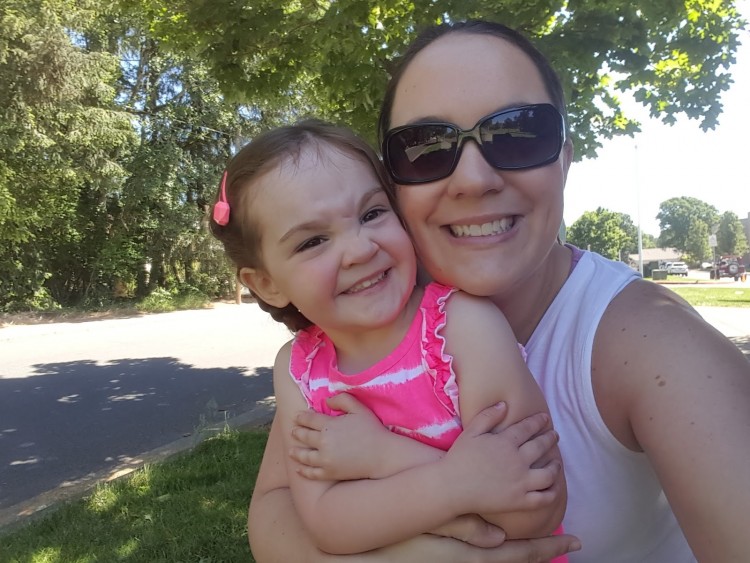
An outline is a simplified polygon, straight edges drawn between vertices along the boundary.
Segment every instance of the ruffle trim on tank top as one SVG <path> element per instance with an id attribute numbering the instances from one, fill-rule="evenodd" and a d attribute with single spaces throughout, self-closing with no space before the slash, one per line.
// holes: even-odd
<path id="1" fill-rule="evenodd" d="M 291 351 L 290 360 L 290 373 L 292 377 L 296 382 L 306 401 L 309 407 L 319 410 L 317 405 L 314 404 L 310 382 L 311 373 L 314 360 L 320 349 L 324 344 L 324 332 L 318 327 L 313 325 L 297 332 Z M 331 413 L 326 405 L 321 405 L 325 410 L 319 412 Z"/>
<path id="2" fill-rule="evenodd" d="M 455 415 L 459 415 L 459 393 L 456 375 L 452 367 L 452 356 L 446 353 L 445 348 L 446 343 L 442 331 L 447 321 L 445 306 L 448 299 L 457 289 L 433 282 L 425 288 L 425 293 L 420 306 L 422 313 L 422 352 L 424 365 L 429 374 L 433 377 L 436 396 L 449 412 Z"/>

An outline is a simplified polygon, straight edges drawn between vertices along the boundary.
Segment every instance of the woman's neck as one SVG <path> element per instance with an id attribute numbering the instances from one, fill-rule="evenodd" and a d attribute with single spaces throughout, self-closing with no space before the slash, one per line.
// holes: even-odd
<path id="1" fill-rule="evenodd" d="M 560 244 L 556 244 L 541 265 L 527 277 L 521 280 L 510 290 L 496 295 L 491 298 L 505 315 L 515 334 L 518 342 L 525 345 L 528 341 L 550 305 L 567 279 L 570 272 L 572 257 L 571 249 Z"/>

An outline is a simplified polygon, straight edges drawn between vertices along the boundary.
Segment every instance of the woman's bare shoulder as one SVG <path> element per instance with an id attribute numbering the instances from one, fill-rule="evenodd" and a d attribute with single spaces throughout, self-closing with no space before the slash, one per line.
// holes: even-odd
<path id="1" fill-rule="evenodd" d="M 687 412 L 705 392 L 706 378 L 710 379 L 710 392 L 719 401 L 739 388 L 746 389 L 748 368 L 746 360 L 736 346 L 702 318 L 691 306 L 671 290 L 646 281 L 637 280 L 624 289 L 609 305 L 597 330 L 592 357 L 592 383 L 602 417 L 619 440 L 632 449 L 641 449 L 644 434 L 638 431 L 645 421 L 655 420 L 654 412 Z"/>

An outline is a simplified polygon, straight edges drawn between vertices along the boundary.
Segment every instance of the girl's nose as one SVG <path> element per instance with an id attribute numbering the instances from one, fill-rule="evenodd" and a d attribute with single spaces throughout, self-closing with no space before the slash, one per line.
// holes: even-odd
<path id="1" fill-rule="evenodd" d="M 449 178 L 448 191 L 454 197 L 479 197 L 489 192 L 502 190 L 504 186 L 504 180 L 501 172 L 490 165 L 485 159 L 477 143 L 468 139 L 463 146 L 459 161 L 453 173 Z"/>
<path id="2" fill-rule="evenodd" d="M 361 229 L 356 234 L 352 234 L 345 243 L 346 245 L 344 250 L 342 262 L 344 267 L 347 268 L 359 264 L 366 263 L 374 257 L 380 247 L 369 235 L 365 230 Z"/>

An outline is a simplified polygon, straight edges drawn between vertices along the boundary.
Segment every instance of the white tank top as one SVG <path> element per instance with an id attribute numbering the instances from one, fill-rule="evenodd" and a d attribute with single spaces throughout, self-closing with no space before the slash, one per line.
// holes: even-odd
<path id="1" fill-rule="evenodd" d="M 539 324 L 526 346 L 529 367 L 544 393 L 557 431 L 567 479 L 568 505 L 563 524 L 565 531 L 580 538 L 583 545 L 582 551 L 569 555 L 570 563 L 683 563 L 696 561 L 679 527 L 647 457 L 627 449 L 609 432 L 596 406 L 591 380 L 591 365 L 593 342 L 599 322 L 609 303 L 627 285 L 640 276 L 625 264 L 608 260 L 595 253 L 583 252 L 577 264 Z"/>

